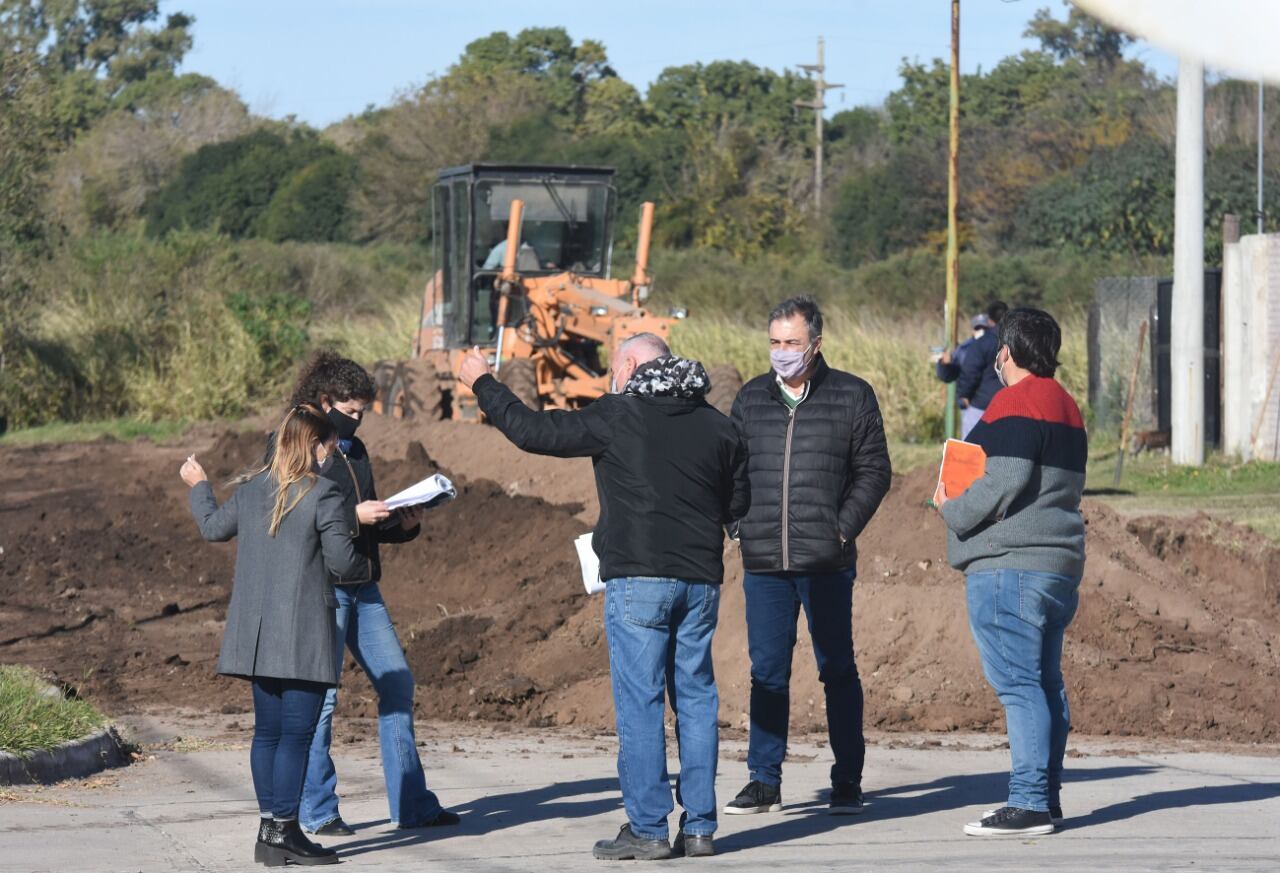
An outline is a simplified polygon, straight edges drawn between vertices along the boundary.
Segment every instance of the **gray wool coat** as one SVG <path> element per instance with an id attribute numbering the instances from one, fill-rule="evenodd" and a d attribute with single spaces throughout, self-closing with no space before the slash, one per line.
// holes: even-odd
<path id="1" fill-rule="evenodd" d="M 243 483 L 222 506 L 218 506 L 209 482 L 200 482 L 190 490 L 190 508 L 205 540 L 217 542 L 238 538 L 233 588 L 217 669 L 217 673 L 245 678 L 264 677 L 300 680 L 337 685 L 336 657 L 340 646 L 335 619 L 336 600 L 330 576 L 353 576 L 363 563 L 355 551 L 351 525 L 345 512 L 341 492 L 335 484 L 319 476 L 301 501 L 284 517 L 274 538 L 269 533 L 269 521 L 274 504 L 275 482 L 266 471 Z"/>

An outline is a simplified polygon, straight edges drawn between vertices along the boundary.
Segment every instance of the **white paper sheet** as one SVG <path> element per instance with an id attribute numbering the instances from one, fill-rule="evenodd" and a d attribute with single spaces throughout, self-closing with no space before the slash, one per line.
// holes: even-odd
<path id="1" fill-rule="evenodd" d="M 435 474 L 383 500 L 387 506 L 392 509 L 422 505 L 431 508 L 454 499 L 457 494 L 455 487 L 444 475 Z"/>
<path id="2" fill-rule="evenodd" d="M 589 595 L 605 591 L 606 587 L 600 576 L 599 560 L 592 546 L 592 532 L 588 532 L 575 539 L 574 543 L 581 566 L 584 587 Z"/>

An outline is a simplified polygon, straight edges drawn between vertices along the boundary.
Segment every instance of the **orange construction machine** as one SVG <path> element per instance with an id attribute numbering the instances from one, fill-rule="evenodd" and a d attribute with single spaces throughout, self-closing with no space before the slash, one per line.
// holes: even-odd
<path id="1" fill-rule="evenodd" d="M 677 308 L 660 317 L 644 307 L 652 280 L 647 270 L 654 204 L 642 204 L 635 269 L 628 279 L 611 278 L 611 262 L 617 197 L 611 168 L 477 163 L 441 171 L 433 193 L 433 241 L 436 270 L 426 287 L 410 362 L 380 362 L 374 367 L 378 393 L 375 410 L 400 417 L 419 415 L 467 420 L 479 418 L 475 397 L 454 376 L 463 352 L 477 345 L 489 355 L 497 376 L 531 408 L 578 408 L 609 390 L 606 361 L 628 337 L 647 331 L 667 339 L 674 323 L 688 313 Z M 732 397 L 742 380 L 718 367 L 717 394 Z"/>

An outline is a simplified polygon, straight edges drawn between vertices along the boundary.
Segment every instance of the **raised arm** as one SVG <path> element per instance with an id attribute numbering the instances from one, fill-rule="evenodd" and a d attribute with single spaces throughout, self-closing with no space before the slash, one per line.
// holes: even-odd
<path id="1" fill-rule="evenodd" d="M 559 410 L 540 412 L 529 409 L 504 385 L 491 375 L 487 374 L 477 378 L 472 387 L 481 409 L 489 420 L 517 447 L 528 452 L 559 457 L 587 457 L 599 454 L 608 447 L 611 429 L 597 403 L 575 412 Z"/>
<path id="2" fill-rule="evenodd" d="M 189 494 L 189 506 L 203 538 L 211 542 L 225 542 L 235 537 L 238 531 L 238 488 L 222 506 L 218 506 L 211 486 L 207 480 L 201 480 L 192 487 Z"/>
<path id="3" fill-rule="evenodd" d="M 341 493 L 335 484 L 320 477 L 315 486 L 318 492 L 318 503 L 316 513 L 316 528 L 319 534 L 324 561 L 328 572 L 339 579 L 353 578 L 365 572 L 367 568 L 366 560 L 356 552 L 355 547 Z"/>

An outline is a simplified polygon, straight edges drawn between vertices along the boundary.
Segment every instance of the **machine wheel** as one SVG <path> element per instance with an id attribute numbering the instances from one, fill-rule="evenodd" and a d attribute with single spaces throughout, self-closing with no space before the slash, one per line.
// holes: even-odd
<path id="1" fill-rule="evenodd" d="M 711 389 L 707 395 L 708 403 L 724 414 L 729 416 L 734 401 L 743 385 L 743 380 L 741 374 L 735 366 L 728 364 L 718 364 L 711 366 L 708 370 L 708 375 L 711 381 Z"/>
<path id="2" fill-rule="evenodd" d="M 529 358 L 516 358 L 502 362 L 499 378 L 521 402 L 538 412 L 542 409 L 542 399 L 539 395 L 534 360 Z"/>
<path id="3" fill-rule="evenodd" d="M 379 413 L 397 418 L 410 418 L 421 416 L 429 420 L 441 418 L 442 396 L 435 366 L 428 360 L 419 359 L 405 362 L 378 361 L 374 369 L 377 409 Z"/>

